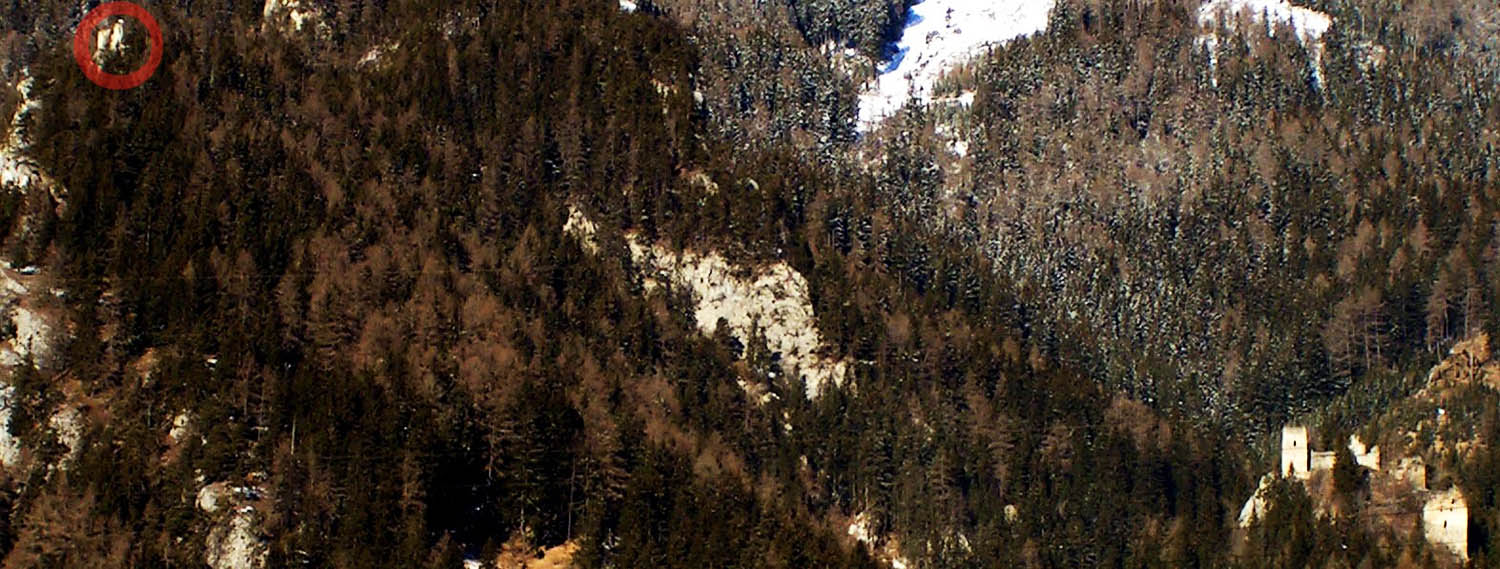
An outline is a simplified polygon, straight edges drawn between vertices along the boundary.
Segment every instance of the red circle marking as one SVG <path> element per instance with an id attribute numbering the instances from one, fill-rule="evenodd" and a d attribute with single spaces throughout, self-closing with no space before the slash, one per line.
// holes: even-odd
<path id="1" fill-rule="evenodd" d="M 101 5 L 88 12 L 76 30 L 73 42 L 74 57 L 86 77 L 103 88 L 115 90 L 124 90 L 138 87 L 149 79 L 162 61 L 164 41 L 159 24 L 143 7 L 129 1 L 116 1 Z M 148 31 L 150 42 L 148 60 L 142 67 L 128 74 L 122 75 L 108 73 L 93 61 L 92 42 L 95 28 L 106 18 L 112 16 L 127 16 L 138 20 Z"/>

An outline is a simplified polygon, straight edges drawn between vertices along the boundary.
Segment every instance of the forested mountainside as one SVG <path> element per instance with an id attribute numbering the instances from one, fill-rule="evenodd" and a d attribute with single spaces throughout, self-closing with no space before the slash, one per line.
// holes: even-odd
<path id="1" fill-rule="evenodd" d="M 1375 523 L 1358 508 L 1371 494 L 1342 457 L 1331 495 L 1276 483 L 1251 530 L 1235 521 L 1268 464 L 1261 436 L 1300 412 L 1329 440 L 1407 422 L 1386 409 L 1427 399 L 1428 367 L 1456 340 L 1491 328 L 1494 312 L 1489 39 L 1466 21 L 1412 15 L 1409 6 L 1318 5 L 1340 21 L 1314 48 L 1288 33 L 1270 40 L 1251 21 L 1202 27 L 1197 2 L 1061 1 L 1044 33 L 995 47 L 939 85 L 960 101 L 911 106 L 867 135 L 855 130 L 859 93 L 891 54 L 909 3 L 550 0 L 179 1 L 148 4 L 167 35 L 163 65 L 145 86 L 115 93 L 91 85 L 71 57 L 71 28 L 92 4 L 51 1 L 2 3 L 5 143 L 0 152 L 4 238 L 0 465 L 0 547 L 6 567 L 737 567 L 1135 567 L 1452 566 L 1460 559 L 1403 523 Z M 1462 450 L 1412 444 L 1433 466 L 1433 486 L 1456 485 L 1472 498 L 1471 562 L 1494 564 L 1494 390 L 1479 381 L 1454 388 Z M 130 37 L 104 63 L 127 69 L 142 57 Z"/>
<path id="2" fill-rule="evenodd" d="M 1197 26 L 1199 11 L 1152 3 L 1123 5 L 1117 10 L 1060 4 L 1047 33 L 999 49 L 972 70 L 977 103 L 954 119 L 973 141 L 969 177 L 953 184 L 946 225 L 991 255 L 1027 298 L 1041 298 L 1050 324 L 1096 352 L 1079 360 L 1093 375 L 1160 408 L 1211 412 L 1237 425 L 1273 426 L 1351 388 L 1378 395 L 1368 402 L 1378 410 L 1402 375 L 1430 363 L 1430 353 L 1496 323 L 1497 255 L 1494 134 L 1496 70 L 1475 40 L 1491 36 L 1467 6 L 1451 8 L 1452 20 L 1437 28 L 1414 13 L 1442 8 L 1343 4 L 1326 6 L 1337 23 L 1319 38 Z"/>

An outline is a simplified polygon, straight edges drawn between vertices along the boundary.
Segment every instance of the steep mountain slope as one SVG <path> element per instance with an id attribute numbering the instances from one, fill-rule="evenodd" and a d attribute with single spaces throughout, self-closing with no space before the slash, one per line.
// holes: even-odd
<path id="1" fill-rule="evenodd" d="M 153 4 L 170 33 L 164 65 L 145 87 L 120 93 L 95 90 L 56 44 L 78 7 L 66 2 L 0 5 L 15 70 L 26 67 L 37 105 L 20 120 L 32 142 L 10 154 L 54 178 L 66 208 L 9 187 L 5 246 L 18 268 L 31 263 L 53 303 L 66 336 L 45 365 L 8 367 L 6 451 L 33 458 L 4 465 L 0 542 L 7 566 L 607 567 L 1386 566 L 1427 550 L 1296 509 L 1271 507 L 1261 534 L 1236 534 L 1236 515 L 1262 469 L 1255 433 L 1328 397 L 1361 402 L 1330 425 L 1362 421 L 1403 394 L 1390 384 L 1490 318 L 1489 102 L 1461 61 L 1423 68 L 1438 53 L 1388 40 L 1383 64 L 1355 56 L 1365 39 L 1335 25 L 1325 35 L 1324 81 L 1311 83 L 1308 49 L 1294 37 L 1266 38 L 1254 24 L 1222 34 L 1210 66 L 1198 4 L 1068 1 L 1053 7 L 1044 32 L 997 46 L 932 92 L 975 91 L 973 105 L 904 108 L 867 136 L 856 136 L 857 86 L 897 33 L 906 3 L 642 1 L 553 1 L 223 2 Z M 1452 466 L 1459 472 L 1487 464 L 1477 453 Z M 1476 499 L 1477 520 L 1493 519 L 1494 504 Z M 971 143 L 963 156 L 943 148 L 952 139 Z M 1421 67 L 1432 84 L 1402 83 Z M 1351 7 L 1319 6 L 1344 22 Z"/>

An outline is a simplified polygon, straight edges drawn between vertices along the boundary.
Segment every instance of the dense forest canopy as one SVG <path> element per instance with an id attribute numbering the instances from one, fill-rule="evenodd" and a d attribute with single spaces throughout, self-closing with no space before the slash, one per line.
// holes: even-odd
<path id="1" fill-rule="evenodd" d="M 227 536 L 245 535 L 266 567 L 454 567 L 567 546 L 580 567 L 1263 567 L 1451 564 L 1442 551 L 1357 510 L 1370 485 L 1342 457 L 1327 497 L 1290 482 L 1268 486 L 1264 522 L 1243 531 L 1233 521 L 1267 465 L 1263 434 L 1312 411 L 1329 441 L 1347 436 L 1418 390 L 1427 368 L 1456 340 L 1498 329 L 1492 41 L 1475 6 L 1316 3 L 1338 21 L 1316 48 L 1260 27 L 1201 29 L 1196 1 L 1077 0 L 1058 3 L 1046 32 L 987 50 L 939 88 L 974 92 L 973 105 L 909 107 L 872 133 L 856 133 L 857 91 L 900 33 L 909 2 L 662 0 L 624 9 L 614 0 L 186 1 L 150 3 L 167 34 L 164 64 L 143 88 L 115 93 L 96 88 L 79 71 L 66 42 L 83 9 L 68 2 L 0 2 L 5 77 L 26 89 L 0 89 L 0 117 L 29 140 L 25 160 L 46 173 L 51 192 L 9 183 L 0 199 L 6 269 L 39 266 L 65 330 L 54 359 L 7 366 L 9 427 L 27 459 L 4 467 L 0 547 L 8 567 L 215 566 Z M 702 333 L 691 287 L 654 285 L 635 253 L 645 247 L 723 256 L 742 273 L 783 262 L 802 277 L 826 354 L 850 362 L 847 379 L 812 399 L 764 338 Z M 1476 389 L 1464 416 L 1480 450 L 1434 462 L 1434 480 L 1459 485 L 1473 498 L 1472 559 L 1488 567 L 1496 538 L 1494 392 Z M 212 506 L 214 483 L 233 487 L 233 513 Z M 60 410 L 76 410 L 76 440 L 58 436 Z M 962 156 L 948 144 L 955 135 L 973 142 Z"/>

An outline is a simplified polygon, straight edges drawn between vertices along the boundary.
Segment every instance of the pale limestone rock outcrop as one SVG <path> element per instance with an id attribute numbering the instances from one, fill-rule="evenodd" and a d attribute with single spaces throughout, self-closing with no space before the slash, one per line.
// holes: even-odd
<path id="1" fill-rule="evenodd" d="M 206 542 L 206 564 L 213 569 L 259 569 L 265 565 L 268 549 L 264 541 L 258 534 L 258 521 L 252 509 L 251 511 L 236 511 L 230 518 L 227 524 L 216 527 L 210 532 Z"/>
<path id="2" fill-rule="evenodd" d="M 807 280 L 787 263 L 779 262 L 750 266 L 734 265 L 717 252 L 673 251 L 659 244 L 649 244 L 635 234 L 626 234 L 626 240 L 632 262 L 642 271 L 642 286 L 648 293 L 663 287 L 680 287 L 690 291 L 694 300 L 693 317 L 699 331 L 706 335 L 717 333 L 720 320 L 725 322 L 731 335 L 747 345 L 757 333 L 764 340 L 767 348 L 780 356 L 783 373 L 801 375 L 808 398 L 815 398 L 827 385 L 842 386 L 848 373 L 848 361 L 826 355 L 809 294 Z M 564 233 L 578 240 L 583 249 L 592 254 L 599 254 L 598 226 L 575 206 L 569 206 L 569 215 L 562 228 Z M 772 396 L 748 383 L 741 385 L 760 403 L 768 402 Z"/>
<path id="3" fill-rule="evenodd" d="M 263 490 L 255 486 L 232 486 L 226 482 L 219 482 L 202 487 L 196 498 L 196 506 L 214 521 L 205 542 L 205 562 L 211 569 L 260 569 L 265 566 L 268 549 L 267 542 L 261 534 L 261 516 L 254 505 L 261 497 Z"/>
<path id="4" fill-rule="evenodd" d="M 1270 473 L 1261 477 L 1255 490 L 1251 497 L 1243 506 L 1238 517 L 1238 523 L 1240 527 L 1248 527 L 1255 520 L 1263 519 L 1267 511 L 1267 503 L 1265 494 L 1274 478 Z"/>
<path id="5" fill-rule="evenodd" d="M 841 386 L 847 374 L 847 361 L 821 355 L 824 349 L 804 277 L 783 261 L 754 267 L 734 266 L 718 253 L 673 252 L 660 245 L 647 245 L 633 235 L 627 237 L 632 260 L 649 274 L 645 277 L 647 290 L 653 289 L 665 283 L 688 287 L 695 300 L 694 317 L 699 330 L 706 335 L 715 334 L 720 320 L 726 322 L 731 335 L 748 344 L 754 331 L 759 331 L 771 351 L 780 354 L 783 370 L 789 374 L 800 374 L 805 382 L 808 398 L 814 398 L 828 385 Z"/>

